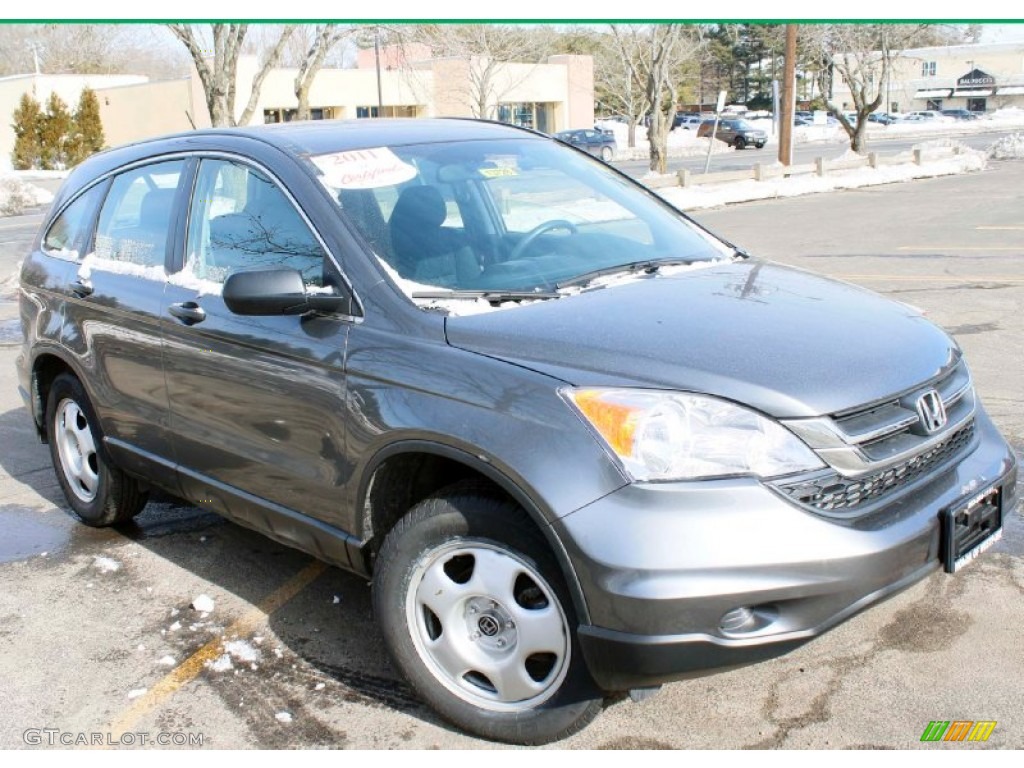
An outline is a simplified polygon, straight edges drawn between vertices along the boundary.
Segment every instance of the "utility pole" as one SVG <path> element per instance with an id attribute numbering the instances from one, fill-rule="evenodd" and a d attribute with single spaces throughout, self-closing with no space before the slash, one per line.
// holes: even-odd
<path id="1" fill-rule="evenodd" d="M 779 152 L 778 159 L 785 166 L 792 165 L 792 141 L 794 121 L 797 28 L 797 24 L 786 24 L 785 59 L 783 79 Z"/>

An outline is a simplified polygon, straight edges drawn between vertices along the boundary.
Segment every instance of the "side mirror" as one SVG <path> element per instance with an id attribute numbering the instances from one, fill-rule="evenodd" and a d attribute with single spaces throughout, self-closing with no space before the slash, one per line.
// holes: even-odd
<path id="1" fill-rule="evenodd" d="M 224 284 L 222 296 L 227 308 L 235 314 L 258 316 L 285 315 L 299 315 L 314 311 L 328 313 L 349 313 L 351 309 L 351 298 L 347 292 L 333 288 L 323 289 L 324 293 L 309 293 L 300 272 L 294 269 L 270 269 L 238 272 L 230 275 Z"/>

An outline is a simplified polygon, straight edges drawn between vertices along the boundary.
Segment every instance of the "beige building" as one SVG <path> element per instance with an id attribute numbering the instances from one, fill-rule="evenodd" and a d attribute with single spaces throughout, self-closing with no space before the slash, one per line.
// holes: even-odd
<path id="1" fill-rule="evenodd" d="M 309 93 L 312 119 L 338 119 L 383 117 L 485 117 L 551 132 L 594 125 L 593 62 L 589 56 L 556 55 L 539 64 L 493 62 L 479 57 L 434 59 L 427 48 L 420 46 L 406 49 L 382 48 L 379 87 L 377 63 L 373 50 L 360 52 L 356 69 L 324 68 L 318 74 Z M 0 169 L 9 169 L 14 140 L 10 117 L 24 92 L 33 93 L 41 103 L 55 90 L 71 107 L 76 103 L 84 86 L 96 90 L 107 145 L 114 146 L 158 135 L 211 125 L 202 86 L 194 67 L 189 78 L 152 82 L 140 76 L 30 75 L 0 78 L 0 115 L 7 115 L 0 127 Z M 288 121 L 296 117 L 297 99 L 294 92 L 295 69 L 281 68 L 271 71 L 263 83 L 251 124 Z M 235 117 L 239 119 L 249 99 L 258 64 L 256 57 L 242 56 L 238 62 Z"/>
<path id="2" fill-rule="evenodd" d="M 1024 43 L 995 43 L 927 47 L 904 51 L 896 62 L 887 83 L 883 84 L 882 111 L 905 112 L 922 110 L 965 109 L 976 112 L 991 112 L 1004 107 L 1024 107 Z M 844 85 L 837 79 L 833 88 L 834 103 L 852 106 L 853 101 Z"/>

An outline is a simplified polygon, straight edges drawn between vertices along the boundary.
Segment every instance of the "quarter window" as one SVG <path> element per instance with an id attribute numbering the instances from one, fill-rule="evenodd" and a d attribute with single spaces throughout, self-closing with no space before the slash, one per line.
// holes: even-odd
<path id="1" fill-rule="evenodd" d="M 175 198 L 185 161 L 175 160 L 137 168 L 118 175 L 112 183 L 99 217 L 94 253 L 99 258 L 147 267 L 163 267 L 168 243 Z"/>
<path id="2" fill-rule="evenodd" d="M 43 248 L 49 255 L 76 261 L 87 247 L 96 208 L 102 198 L 102 184 L 98 184 L 82 194 L 62 211 L 49 228 L 44 239 Z"/>
<path id="3" fill-rule="evenodd" d="M 221 283 L 233 272 L 257 269 L 292 268 L 301 272 L 307 285 L 323 285 L 324 253 L 318 241 L 286 195 L 264 173 L 244 164 L 221 160 L 203 160 L 200 165 L 190 216 L 186 270 L 199 279 Z"/>

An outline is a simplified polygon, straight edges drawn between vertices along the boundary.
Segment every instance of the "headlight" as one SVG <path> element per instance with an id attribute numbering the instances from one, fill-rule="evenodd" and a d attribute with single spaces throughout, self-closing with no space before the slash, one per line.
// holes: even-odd
<path id="1" fill-rule="evenodd" d="M 792 433 L 777 423 L 750 410 L 715 398 L 688 394 L 634 389 L 567 389 L 562 392 L 618 458 L 632 479 L 650 481 L 683 480 L 744 474 L 770 477 L 822 468 L 823 464 L 817 456 Z"/>

